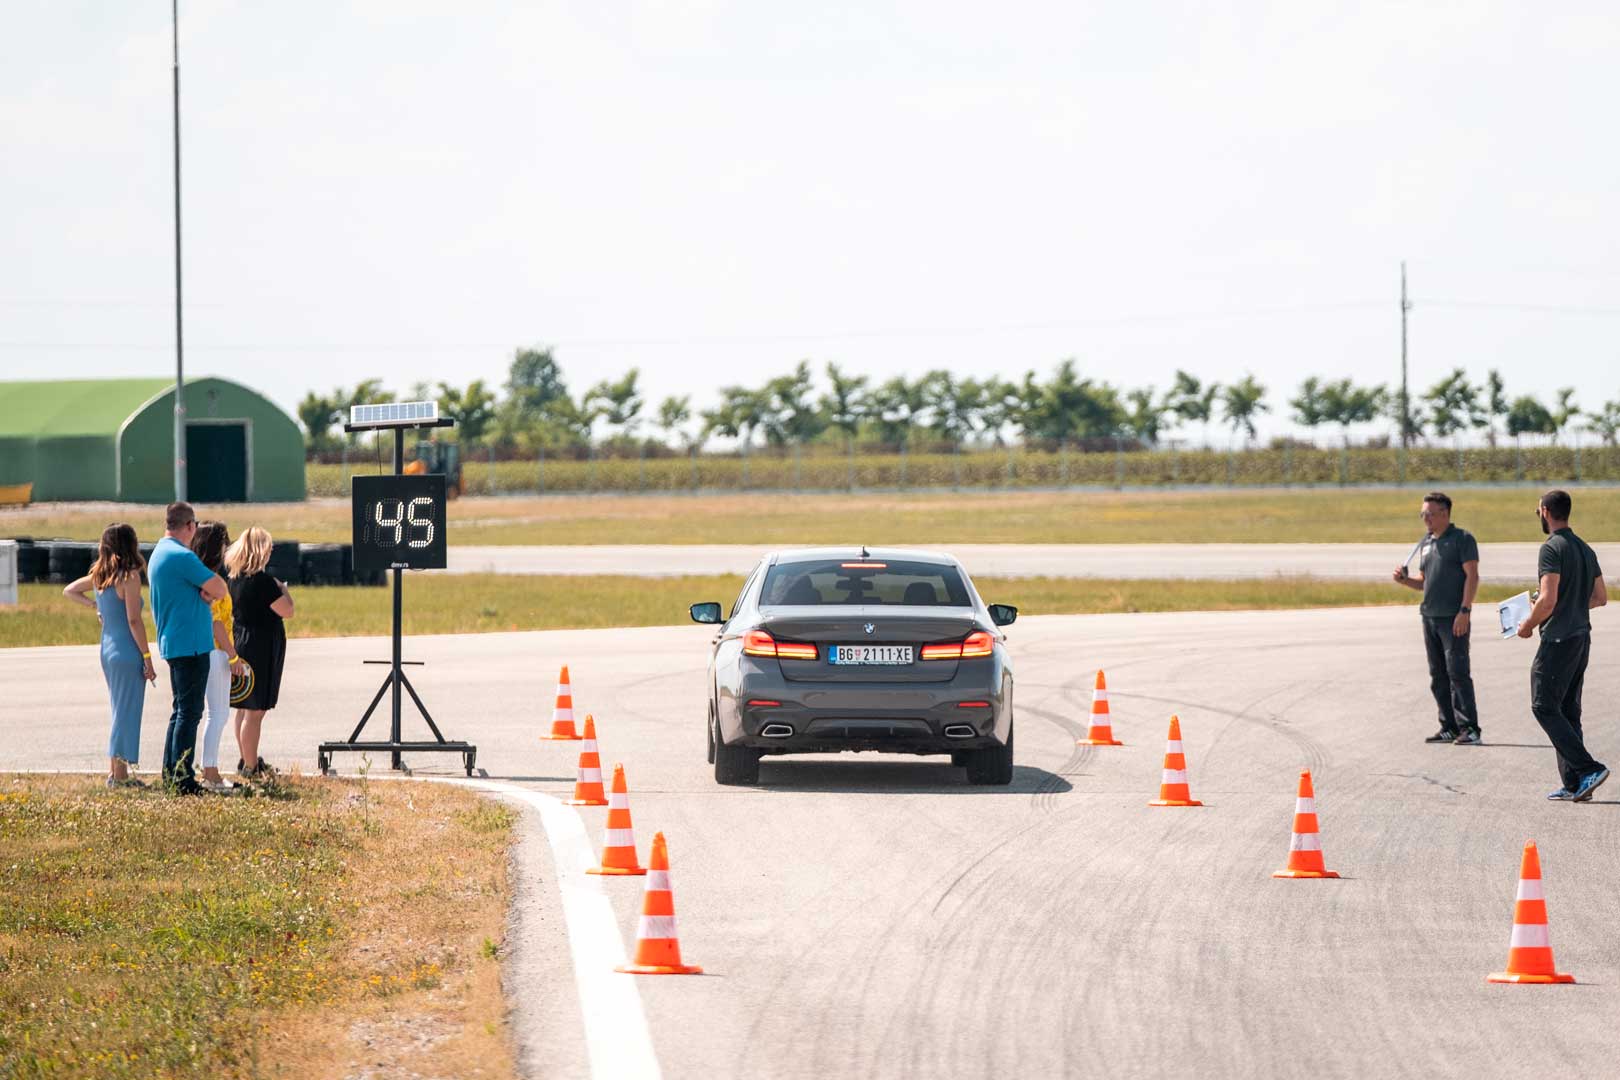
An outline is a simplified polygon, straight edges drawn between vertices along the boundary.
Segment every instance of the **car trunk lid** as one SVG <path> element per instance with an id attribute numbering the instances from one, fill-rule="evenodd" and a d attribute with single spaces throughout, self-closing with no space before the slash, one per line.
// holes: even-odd
<path id="1" fill-rule="evenodd" d="M 817 660 L 780 660 L 784 677 L 797 682 L 945 682 L 955 676 L 958 660 L 921 660 L 921 649 L 924 644 L 960 640 L 977 627 L 971 608 L 942 609 L 938 606 L 851 608 L 830 611 L 823 607 L 789 607 L 763 608 L 761 626 L 777 640 L 816 644 Z M 911 648 L 910 663 L 852 664 L 829 662 L 829 646 L 898 646 Z"/>

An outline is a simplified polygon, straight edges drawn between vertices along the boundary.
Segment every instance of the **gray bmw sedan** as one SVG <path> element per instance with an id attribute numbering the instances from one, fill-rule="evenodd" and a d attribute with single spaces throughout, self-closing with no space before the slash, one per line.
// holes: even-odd
<path id="1" fill-rule="evenodd" d="M 1002 786 L 1011 782 L 1013 761 L 1013 674 L 1000 628 L 1015 621 L 1016 607 L 983 603 L 958 560 L 940 553 L 856 547 L 781 551 L 765 555 L 749 576 L 728 615 L 717 601 L 693 604 L 693 621 L 718 625 L 709 668 L 708 746 L 718 783 L 756 784 L 761 755 L 853 751 L 949 755 L 953 766 L 965 767 L 970 783 Z"/>

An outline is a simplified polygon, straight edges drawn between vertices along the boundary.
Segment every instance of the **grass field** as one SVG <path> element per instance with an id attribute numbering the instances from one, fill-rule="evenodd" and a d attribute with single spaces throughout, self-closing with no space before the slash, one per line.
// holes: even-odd
<path id="1" fill-rule="evenodd" d="M 0 784 L 0 1077 L 313 1077 L 376 1075 L 513 1075 L 497 959 L 506 911 L 506 863 L 513 814 L 504 807 L 444 786 L 292 779 L 273 797 L 175 799 L 155 790 L 105 790 L 97 777 L 9 776 Z"/>
<path id="2" fill-rule="evenodd" d="M 856 491 L 948 488 L 980 491 L 1078 486 L 1094 487 L 1273 486 L 1392 484 L 1443 486 L 1468 482 L 1556 485 L 1620 481 L 1620 447 L 1567 445 L 1455 449 L 1429 445 L 1404 452 L 1393 447 L 1300 447 L 1079 452 L 1073 447 L 930 448 L 864 447 L 852 455 L 832 446 L 759 448 L 748 454 L 635 457 L 491 459 L 487 448 L 467 451 L 463 480 L 467 493 L 477 495 L 606 492 L 625 493 L 727 491 Z M 306 465 L 306 485 L 310 495 L 344 495 L 350 476 L 391 468 L 389 462 L 357 448 L 344 463 Z"/>
<path id="3" fill-rule="evenodd" d="M 817 494 L 596 495 L 461 499 L 450 504 L 449 540 L 453 544 L 676 544 L 967 543 L 1384 542 L 1409 544 L 1422 532 L 1416 514 L 1424 488 L 1125 492 L 981 492 L 910 494 Z M 161 536 L 161 507 L 112 504 L 47 504 L 21 509 L 0 509 L 0 535 L 96 539 L 111 521 L 129 521 L 143 540 Z M 277 537 L 318 543 L 350 540 L 350 505 L 345 498 L 302 503 L 199 507 L 202 516 L 223 518 L 236 532 L 249 523 L 264 525 Z M 1533 511 L 1539 488 L 1457 489 L 1455 519 L 1484 542 L 1540 539 Z M 1575 528 L 1590 541 L 1620 540 L 1620 488 L 1575 488 Z"/>
<path id="4" fill-rule="evenodd" d="M 744 581 L 736 575 L 683 577 L 442 575 L 424 574 L 407 578 L 404 633 L 427 634 L 687 624 L 689 603 L 716 599 L 729 606 Z M 1420 594 L 1388 584 L 1294 578 L 1242 581 L 1126 580 L 1036 578 L 1000 579 L 977 578 L 974 582 L 988 602 L 1013 603 L 1024 615 L 1161 611 L 1270 609 L 1417 603 Z M 296 590 L 297 616 L 286 624 L 290 637 L 382 635 L 389 633 L 390 597 L 386 589 L 307 587 Z M 99 630 L 94 614 L 63 599 L 54 585 L 23 585 L 21 605 L 0 611 L 0 647 L 97 643 Z M 1486 586 L 1480 590 L 1480 604 L 1505 598 L 1514 589 Z"/>

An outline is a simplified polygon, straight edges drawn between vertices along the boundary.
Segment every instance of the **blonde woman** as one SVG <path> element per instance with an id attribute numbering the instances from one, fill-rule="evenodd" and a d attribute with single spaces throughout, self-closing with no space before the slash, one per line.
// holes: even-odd
<path id="1" fill-rule="evenodd" d="M 277 704 L 285 656 L 286 637 L 283 621 L 294 614 L 294 604 L 286 585 L 266 571 L 272 553 L 272 538 L 262 527 L 250 526 L 225 551 L 224 559 L 234 616 L 234 636 L 237 655 L 251 666 L 254 674 L 253 690 L 240 704 L 234 720 L 235 734 L 242 754 L 238 772 L 251 779 L 274 773 L 258 752 L 263 715 Z"/>
<path id="2" fill-rule="evenodd" d="M 129 767 L 138 761 L 145 686 L 156 678 L 142 614 L 142 588 L 145 563 L 140 554 L 136 534 L 129 524 L 108 525 L 101 538 L 98 555 L 89 573 L 64 588 L 65 598 L 96 611 L 101 625 L 101 664 L 111 700 L 112 721 L 109 742 L 109 772 L 107 787 L 146 786 L 130 775 Z"/>

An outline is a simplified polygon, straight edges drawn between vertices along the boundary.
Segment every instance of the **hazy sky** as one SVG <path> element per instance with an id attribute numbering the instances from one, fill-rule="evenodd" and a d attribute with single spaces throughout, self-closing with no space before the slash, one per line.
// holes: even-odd
<path id="1" fill-rule="evenodd" d="M 1221 380 L 1251 371 L 1272 388 L 1275 432 L 1303 375 L 1399 378 L 1398 262 L 1410 262 L 1412 386 L 1421 391 L 1454 366 L 1501 369 L 1514 393 L 1575 385 L 1586 407 L 1620 397 L 1620 147 L 1613 112 L 1620 95 L 1620 14 L 1611 1 L 1588 3 L 856 3 L 455 3 L 184 0 L 181 21 L 188 371 L 240 379 L 291 407 L 305 390 L 380 374 L 401 390 L 418 379 L 503 379 L 513 346 L 553 343 L 573 389 L 638 365 L 650 403 L 677 391 L 708 405 L 723 382 L 758 382 L 804 358 L 882 376 L 937 367 L 1011 377 L 1073 355 L 1087 375 L 1122 385 L 1166 384 L 1177 366 Z M 162 0 L 10 0 L 0 41 L 0 195 L 7 227 L 0 269 L 0 367 L 7 377 L 163 375 L 173 367 L 169 8 Z"/>

